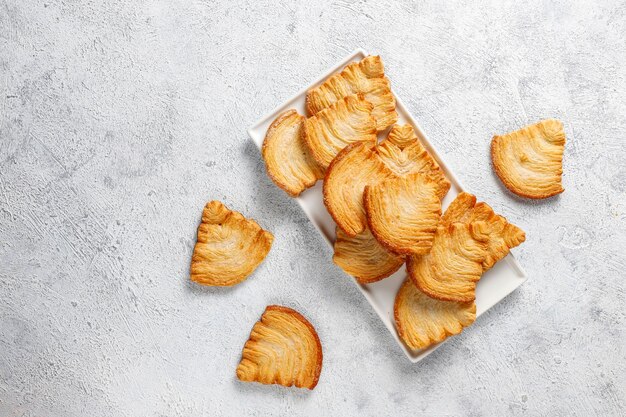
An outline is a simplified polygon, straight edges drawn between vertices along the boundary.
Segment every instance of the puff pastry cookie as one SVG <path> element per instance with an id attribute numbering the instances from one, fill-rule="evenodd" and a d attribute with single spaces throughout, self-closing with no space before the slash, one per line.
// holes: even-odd
<path id="1" fill-rule="evenodd" d="M 388 178 L 392 178 L 393 174 L 373 151 L 373 147 L 370 143 L 360 142 L 348 146 L 333 160 L 327 172 L 323 186 L 324 204 L 335 221 L 348 236 L 355 236 L 365 230 L 367 223 L 363 201 L 363 194 L 366 186 L 376 184 Z"/>
<path id="2" fill-rule="evenodd" d="M 502 216 L 496 214 L 490 206 L 483 202 L 476 203 L 476 196 L 464 192 L 459 194 L 446 210 L 441 220 L 441 224 L 445 226 L 455 222 L 470 223 L 480 221 L 485 222 L 487 226 L 488 240 L 486 255 L 482 263 L 483 271 L 487 271 L 497 262 L 506 256 L 510 250 L 525 241 L 525 235 L 524 231 L 509 222 Z"/>
<path id="3" fill-rule="evenodd" d="M 437 184 L 437 195 L 442 199 L 450 188 L 450 184 L 436 162 L 420 143 L 412 128 L 408 125 L 402 126 L 395 125 L 391 130 L 388 137 L 379 145 L 370 144 L 347 147 L 333 162 L 327 171 L 324 182 L 324 204 L 339 227 L 351 237 L 362 232 L 368 226 L 363 201 L 363 194 L 366 185 L 372 186 L 388 179 L 402 177 L 415 173 L 429 174 Z"/>
<path id="4" fill-rule="evenodd" d="M 368 56 L 359 62 L 351 63 L 340 72 L 333 75 L 319 86 L 308 91 L 306 97 L 306 107 L 308 114 L 313 115 L 326 108 L 345 97 L 357 93 L 363 93 L 366 100 L 373 104 L 372 114 L 376 120 L 377 130 L 382 131 L 395 123 L 398 117 L 395 109 L 396 105 L 395 100 L 390 88 L 390 82 L 384 74 L 383 62 L 379 56 Z"/>
<path id="5" fill-rule="evenodd" d="M 373 145 L 377 142 L 376 129 L 376 121 L 372 115 L 373 105 L 364 99 L 363 94 L 356 94 L 344 98 L 306 120 L 304 124 L 305 141 L 311 155 L 324 171 L 327 168 L 336 155 L 349 144 L 360 141 L 365 141 Z"/>
<path id="6" fill-rule="evenodd" d="M 252 273 L 268 254 L 273 241 L 273 235 L 259 226 L 254 220 L 246 219 L 240 212 L 231 211 L 219 201 L 210 201 L 204 208 L 201 223 L 198 228 L 196 245 L 193 252 L 191 264 L 191 280 L 203 285 L 214 286 L 232 286 L 242 281 Z"/>
<path id="7" fill-rule="evenodd" d="M 365 186 L 365 202 L 368 224 L 373 234 L 378 241 L 389 250 L 399 254 L 406 254 L 423 255 L 430 251 L 441 215 L 441 201 L 437 193 L 439 184 L 428 174 L 417 173 L 401 177 L 393 178 L 372 186 Z"/>
<path id="8" fill-rule="evenodd" d="M 476 317 L 476 307 L 474 302 L 462 303 L 433 299 L 424 294 L 412 283 L 410 279 L 406 279 L 397 294 L 394 305 L 394 316 L 397 330 L 401 338 L 409 348 L 416 350 L 424 349 L 433 344 L 441 342 L 449 336 L 458 334 L 466 327 L 473 323 Z"/>
<path id="9" fill-rule="evenodd" d="M 255 382 L 312 389 L 317 385 L 321 371 L 323 357 L 321 344 L 318 336 L 313 326 L 300 314 L 291 308 L 274 305 L 270 305 L 266 309 L 261 318 L 254 326 L 248 340 L 244 346 L 241 360 L 235 372 L 239 380 L 247 382 Z"/>
<path id="10" fill-rule="evenodd" d="M 382 246 L 381 246 L 368 229 L 353 237 L 346 235 L 340 228 L 336 228 L 336 240 L 334 246 L 334 252 L 333 261 L 349 275 L 353 276 L 359 283 L 364 284 L 375 282 L 383 279 L 391 275 L 399 269 L 404 262 L 404 258 L 388 251 Z"/>
<path id="11" fill-rule="evenodd" d="M 298 196 L 301 192 L 315 184 L 317 180 L 323 178 L 323 171 L 311 156 L 304 142 L 304 132 L 303 127 L 305 118 L 293 110 L 287 110 L 278 116 L 270 126 L 265 137 L 262 148 L 262 156 L 265 162 L 268 175 L 274 183 L 293 197 Z"/>
<path id="12" fill-rule="evenodd" d="M 549 119 L 502 136 L 494 136 L 491 145 L 491 155 L 495 172 L 506 187 L 512 192 L 523 197 L 538 199 L 551 197 L 564 191 L 561 183 L 562 171 L 562 161 L 565 143 L 565 135 L 562 124 L 559 120 Z"/>
<path id="13" fill-rule="evenodd" d="M 446 195 L 449 190 L 451 185 L 445 176 L 438 164 L 432 156 L 424 147 L 418 138 L 412 126 L 407 124 L 405 125 L 394 125 L 390 131 L 387 138 L 376 148 L 377 155 L 396 175 L 403 176 L 414 173 L 428 173 L 435 179 L 438 185 L 438 194 L 441 200 Z"/>
<path id="14" fill-rule="evenodd" d="M 482 221 L 468 224 L 456 223 L 438 227 L 431 250 L 428 254 L 421 256 L 412 256 L 407 259 L 407 267 L 411 280 L 420 290 L 430 297 L 445 301 L 470 302 L 475 299 L 475 287 L 483 272 L 482 263 L 485 259 L 488 239 L 488 225 Z"/>

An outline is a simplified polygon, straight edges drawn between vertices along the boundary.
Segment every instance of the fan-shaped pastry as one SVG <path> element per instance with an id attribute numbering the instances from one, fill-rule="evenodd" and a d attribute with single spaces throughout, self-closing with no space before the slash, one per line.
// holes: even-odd
<path id="1" fill-rule="evenodd" d="M 505 135 L 493 137 L 491 147 L 491 155 L 495 172 L 506 187 L 512 192 L 523 197 L 538 199 L 551 197 L 564 191 L 561 183 L 562 171 L 562 161 L 565 143 L 565 135 L 562 124 L 559 120 L 549 119 Z"/>
<path id="2" fill-rule="evenodd" d="M 323 171 L 309 154 L 308 149 L 304 143 L 303 132 L 304 117 L 300 115 L 294 110 L 287 110 L 279 115 L 269 127 L 262 148 L 262 156 L 265 161 L 267 173 L 273 182 L 293 197 L 298 196 L 301 192 L 315 184 L 317 180 L 323 178 Z"/>
<path id="3" fill-rule="evenodd" d="M 354 236 L 364 231 L 367 226 L 367 222 L 363 202 L 363 193 L 366 185 L 376 184 L 394 175 L 372 151 L 373 147 L 370 143 L 360 142 L 348 146 L 334 159 L 327 171 L 323 186 L 324 202 L 327 209 L 339 227 L 349 236 Z"/>
<path id="4" fill-rule="evenodd" d="M 324 171 L 328 167 L 335 156 L 349 144 L 360 141 L 365 141 L 373 145 L 377 142 L 376 129 L 376 123 L 372 113 L 373 105 L 364 99 L 363 94 L 356 94 L 344 98 L 306 120 L 304 124 L 305 134 L 304 138 L 311 155 Z"/>
<path id="5" fill-rule="evenodd" d="M 323 355 L 320 340 L 313 326 L 301 314 L 290 308 L 276 305 L 270 305 L 266 309 L 261 318 L 253 327 L 250 336 L 243 349 L 242 358 L 237 368 L 236 373 L 239 380 L 247 382 L 259 382 L 265 384 L 274 384 L 312 389 L 316 386 L 321 372 Z"/>
<path id="6" fill-rule="evenodd" d="M 238 212 L 232 211 L 218 201 L 210 201 L 204 208 L 201 223 L 198 228 L 197 240 L 192 257 L 191 268 L 191 280 L 203 285 L 214 286 L 231 286 L 239 283 L 249 276 L 265 258 L 271 247 L 273 240 L 273 235 L 269 232 L 262 229 L 254 220 L 248 219 Z"/>
<path id="7" fill-rule="evenodd" d="M 411 125 L 394 125 L 390 131 L 387 138 L 375 149 L 381 160 L 398 176 L 404 176 L 413 173 L 430 173 L 439 185 L 438 194 L 441 200 L 446 195 L 451 186 L 438 164 L 421 143 Z"/>
<path id="8" fill-rule="evenodd" d="M 391 275 L 399 269 L 404 262 L 404 258 L 388 251 L 382 246 L 381 246 L 368 229 L 353 237 L 346 235 L 340 228 L 336 228 L 336 240 L 334 246 L 334 252 L 333 261 L 349 275 L 353 276 L 359 283 L 363 284 L 375 282 L 383 279 Z"/>
<path id="9" fill-rule="evenodd" d="M 377 240 L 390 251 L 401 254 L 423 255 L 430 251 L 441 214 L 441 201 L 437 193 L 439 185 L 430 175 L 419 173 L 393 178 L 372 186 L 365 186 L 365 205 L 369 227 Z"/>
<path id="10" fill-rule="evenodd" d="M 390 88 L 390 82 L 384 75 L 384 67 L 380 56 L 369 56 L 358 62 L 351 63 L 340 72 L 333 75 L 319 86 L 308 91 L 306 97 L 306 108 L 309 115 L 313 115 L 330 106 L 344 97 L 358 93 L 363 93 L 366 100 L 373 104 L 372 114 L 376 120 L 378 132 L 384 130 L 395 123 L 398 117 L 395 109 L 396 103 Z"/>
<path id="11" fill-rule="evenodd" d="M 475 300 L 475 287 L 483 272 L 482 265 L 486 255 L 488 236 L 488 225 L 482 221 L 468 224 L 458 223 L 438 227 L 431 250 L 428 254 L 421 256 L 412 256 L 407 259 L 407 268 L 411 279 L 418 288 L 430 297 L 446 301 L 469 302 Z"/>
<path id="12" fill-rule="evenodd" d="M 446 210 L 441 220 L 441 225 L 448 225 L 454 222 L 468 223 L 481 221 L 486 223 L 489 237 L 487 248 L 486 256 L 482 263 L 483 271 L 487 271 L 497 262 L 506 256 L 510 250 L 525 241 L 525 235 L 524 231 L 507 221 L 506 218 L 495 213 L 489 205 L 483 202 L 476 204 L 476 197 L 468 193 L 463 192 L 459 194 Z"/>
<path id="13" fill-rule="evenodd" d="M 416 350 L 423 349 L 433 344 L 441 342 L 449 336 L 458 334 L 466 327 L 473 323 L 476 317 L 476 307 L 474 302 L 462 303 L 433 299 L 424 294 L 414 285 L 410 279 L 406 279 L 397 294 L 394 305 L 394 318 L 399 335 L 409 348 Z"/>

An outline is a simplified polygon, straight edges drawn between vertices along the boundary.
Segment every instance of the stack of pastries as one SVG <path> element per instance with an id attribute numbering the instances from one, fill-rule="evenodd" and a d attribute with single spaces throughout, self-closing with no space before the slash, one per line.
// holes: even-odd
<path id="1" fill-rule="evenodd" d="M 268 175 L 274 183 L 294 198 L 323 179 L 323 203 L 337 225 L 333 261 L 362 285 L 386 279 L 406 263 L 408 276 L 396 296 L 394 314 L 398 334 L 411 349 L 420 350 L 459 332 L 476 318 L 475 288 L 483 273 L 508 254 L 509 250 L 525 240 L 525 233 L 471 194 L 462 191 L 443 213 L 442 201 L 452 186 L 437 162 L 423 145 L 411 125 L 399 125 L 395 99 L 380 56 L 369 56 L 358 62 L 353 62 L 306 94 L 306 117 L 295 110 L 287 110 L 276 118 L 268 130 L 262 149 Z M 548 120 L 507 135 L 493 137 L 492 156 L 497 174 L 512 191 L 531 198 L 542 198 L 561 192 L 561 168 L 564 140 L 561 122 Z"/>

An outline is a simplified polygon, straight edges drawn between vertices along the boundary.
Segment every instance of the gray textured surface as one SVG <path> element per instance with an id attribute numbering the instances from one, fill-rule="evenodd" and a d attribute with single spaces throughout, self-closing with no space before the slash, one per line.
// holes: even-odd
<path id="1" fill-rule="evenodd" d="M 7 416 L 383 415 L 486 415 L 613 416 L 626 414 L 625 224 L 626 214 L 626 8 L 624 2 L 527 3 L 506 6 L 461 4 L 323 1 L 317 4 L 271 6 L 268 2 L 4 0 L 0 7 L 0 415 Z M 383 55 L 393 86 L 466 186 L 527 231 L 527 242 L 516 251 L 531 280 L 460 335 L 417 366 L 409 363 L 362 296 L 330 261 L 331 252 L 296 205 L 266 178 L 258 151 L 245 134 L 249 125 L 358 46 Z M 269 302 L 295 306 L 317 326 L 324 348 L 324 367 L 317 390 L 308 392 L 238 383 L 233 372 L 251 327 Z M 188 267 L 201 208 L 208 199 L 218 199 L 258 220 L 277 235 L 268 259 L 247 282 L 232 289 L 204 289 L 188 284 Z M 536 204 L 508 194 L 493 177 L 487 158 L 490 136 L 549 116 L 564 120 L 568 141 L 565 157 L 564 195 Z"/>

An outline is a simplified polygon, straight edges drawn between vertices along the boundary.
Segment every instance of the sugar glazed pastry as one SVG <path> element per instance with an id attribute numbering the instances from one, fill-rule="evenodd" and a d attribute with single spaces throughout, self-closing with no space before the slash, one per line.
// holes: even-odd
<path id="1" fill-rule="evenodd" d="M 399 269 L 404 264 L 404 258 L 388 251 L 375 239 L 369 229 L 366 229 L 358 235 L 351 237 L 346 234 L 340 228 L 336 228 L 336 240 L 334 246 L 334 252 L 333 261 L 349 275 L 353 276 L 359 283 L 364 284 L 375 282 L 383 279 L 391 275 Z"/>
<path id="2" fill-rule="evenodd" d="M 268 129 L 262 148 L 262 156 L 265 162 L 268 175 L 274 183 L 293 197 L 298 196 L 301 192 L 315 184 L 317 180 L 323 178 L 323 171 L 309 153 L 304 141 L 304 131 L 303 127 L 305 118 L 293 110 L 287 110 L 278 116 Z"/>
<path id="3" fill-rule="evenodd" d="M 441 224 L 445 226 L 449 225 L 455 222 L 470 223 L 480 221 L 485 222 L 487 226 L 488 241 L 486 255 L 482 263 L 483 271 L 487 271 L 497 262 L 506 256 L 510 250 L 525 241 L 525 235 L 524 231 L 507 221 L 506 218 L 495 213 L 491 207 L 484 202 L 476 203 L 476 197 L 471 194 L 463 192 L 459 194 L 453 202 L 448 207 L 441 220 Z"/>
<path id="4" fill-rule="evenodd" d="M 312 389 L 317 385 L 321 371 L 323 357 L 321 344 L 318 336 L 313 326 L 299 313 L 291 308 L 274 305 L 270 305 L 266 309 L 261 318 L 253 327 L 248 340 L 244 346 L 241 360 L 235 372 L 239 380 L 247 382 L 258 382 L 264 384 L 274 384 Z"/>
<path id="5" fill-rule="evenodd" d="M 304 138 L 310 154 L 323 170 L 327 168 L 338 153 L 348 145 L 355 142 L 364 141 L 374 145 L 377 141 L 376 121 L 372 115 L 373 105 L 364 98 L 363 94 L 356 94 L 345 97 L 304 121 Z"/>
<path id="6" fill-rule="evenodd" d="M 494 169 L 499 178 L 510 191 L 520 196 L 535 199 L 541 199 L 551 197 L 564 191 L 561 183 L 563 154 L 566 139 L 562 124 L 559 120 L 549 119 L 502 136 L 494 136 L 491 145 L 491 155 Z"/>
<path id="7" fill-rule="evenodd" d="M 356 144 L 343 150 L 332 163 L 326 173 L 323 188 L 325 206 L 339 227 L 349 236 L 354 236 L 362 232 L 367 226 L 363 195 L 366 186 L 373 186 L 388 179 L 402 177 L 415 173 L 423 173 L 431 175 L 431 179 L 436 182 L 437 186 L 436 192 L 440 199 L 444 197 L 451 185 L 436 162 L 420 143 L 411 126 L 407 125 L 401 126 L 396 125 L 391 130 L 387 138 L 380 145 L 370 144 Z"/>
<path id="8" fill-rule="evenodd" d="M 309 115 L 314 115 L 324 109 L 329 107 L 338 101 L 352 94 L 362 93 L 365 99 L 373 105 L 372 114 L 376 121 L 376 127 L 378 131 L 382 131 L 395 123 L 398 117 L 395 109 L 396 105 L 394 97 L 391 91 L 389 79 L 384 74 L 384 66 L 380 56 L 369 56 L 358 62 L 354 62 L 346 66 L 342 71 L 331 76 L 319 86 L 308 91 L 306 97 L 306 108 Z"/>
<path id="9" fill-rule="evenodd" d="M 191 280 L 203 285 L 214 286 L 231 286 L 239 283 L 245 279 L 254 271 L 267 255 L 273 242 L 273 235 L 259 226 L 254 220 L 247 219 L 238 212 L 230 210 L 219 201 L 211 201 L 204 207 L 201 223 L 198 228 L 196 245 L 193 252 L 191 264 Z"/>
<path id="10" fill-rule="evenodd" d="M 429 297 L 418 289 L 410 279 L 406 279 L 397 294 L 394 305 L 394 318 L 399 335 L 409 348 L 416 350 L 423 349 L 433 344 L 441 342 L 449 336 L 458 334 L 466 327 L 473 323 L 476 317 L 476 307 L 473 301 L 464 303 L 438 300 Z"/>
<path id="11" fill-rule="evenodd" d="M 407 268 L 411 279 L 418 288 L 430 297 L 445 301 L 468 302 L 474 301 L 476 283 L 481 278 L 483 271 L 482 264 L 486 256 L 488 240 L 488 225 L 482 221 L 468 224 L 462 223 L 453 223 L 446 226 L 439 226 L 436 233 L 431 250 L 428 254 L 420 256 L 412 256 L 407 259 Z"/>
<path id="12" fill-rule="evenodd" d="M 365 187 L 364 202 L 366 210 L 368 225 L 377 241 L 389 250 L 395 253 L 409 255 L 423 255 L 430 251 L 441 215 L 441 201 L 437 193 L 438 183 L 430 174 L 416 173 L 401 177 L 396 177 L 382 182 L 378 184 Z"/>

